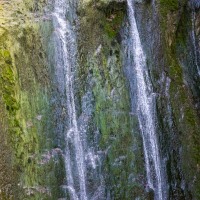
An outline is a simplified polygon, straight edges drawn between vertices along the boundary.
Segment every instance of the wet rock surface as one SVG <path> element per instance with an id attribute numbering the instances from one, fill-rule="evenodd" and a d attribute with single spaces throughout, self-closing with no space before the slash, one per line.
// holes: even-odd
<path id="1" fill-rule="evenodd" d="M 64 159 L 66 128 L 68 120 L 65 96 L 63 79 L 57 77 L 54 56 L 56 50 L 51 16 L 53 8 L 53 1 L 21 1 L 0 1 L 0 149 L 0 199 L 35 199 L 64 199 L 69 199 L 66 170 Z M 78 50 L 77 55 L 77 66 L 74 85 L 77 122 L 81 130 L 87 130 L 83 136 L 84 159 L 86 164 L 87 184 L 89 199 L 150 199 L 154 199 L 154 192 L 148 188 L 146 175 L 142 139 L 137 117 L 135 103 L 131 99 L 135 91 L 134 72 L 128 68 L 131 57 L 128 50 L 130 42 L 130 25 L 127 18 L 127 6 L 125 0 L 81 0 L 77 6 L 74 1 L 70 1 L 77 9 L 77 20 L 71 22 L 76 29 Z M 199 1 L 193 0 L 189 2 L 174 0 L 168 1 L 162 0 L 142 1 L 138 0 L 134 2 L 137 25 L 143 49 L 145 53 L 148 70 L 156 101 L 157 134 L 160 150 L 162 168 L 166 171 L 167 189 L 167 199 L 200 199 L 200 194 L 200 121 L 199 117 L 200 111 L 200 78 L 200 20 Z M 73 12 L 69 11 L 65 17 L 69 17 Z M 73 137 L 72 131 L 67 137 Z"/>

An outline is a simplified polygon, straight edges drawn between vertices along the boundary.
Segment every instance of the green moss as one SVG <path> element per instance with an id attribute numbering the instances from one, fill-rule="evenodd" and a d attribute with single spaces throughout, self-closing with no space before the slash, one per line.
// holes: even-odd
<path id="1" fill-rule="evenodd" d="M 129 114 L 130 110 L 130 105 L 128 92 L 122 70 L 119 55 L 115 54 L 109 55 L 109 51 L 118 52 L 116 47 L 110 47 L 109 45 L 110 50 L 106 48 L 102 50 L 101 57 L 101 65 L 97 65 L 98 61 L 94 57 L 92 66 L 93 72 L 93 77 L 95 81 L 95 85 L 93 89 L 93 92 L 95 100 L 95 120 L 101 134 L 100 147 L 105 150 L 109 148 L 108 154 L 106 159 L 104 168 L 110 179 L 105 181 L 109 183 L 110 190 L 112 191 L 111 197 L 115 199 L 127 199 L 132 198 L 133 191 L 135 193 L 135 197 L 142 196 L 143 192 L 138 191 L 142 191 L 140 183 L 138 181 L 127 183 L 128 180 L 131 173 L 135 176 L 144 173 L 142 166 L 140 162 L 141 155 L 138 154 L 136 165 L 136 153 L 132 149 L 133 144 L 137 146 L 139 142 L 136 135 L 133 136 L 133 130 L 137 125 L 133 123 L 132 119 Z M 138 167 L 140 164 L 140 169 L 138 172 Z M 134 188 L 134 191 L 130 190 Z"/>
<path id="2" fill-rule="evenodd" d="M 118 33 L 123 21 L 124 17 L 124 12 L 120 11 L 115 11 L 117 12 L 114 12 L 107 16 L 106 21 L 105 19 L 104 28 L 106 34 L 107 32 L 107 35 L 111 38 L 112 38 L 116 37 L 117 33 Z"/>
<path id="3" fill-rule="evenodd" d="M 160 5 L 162 10 L 165 11 L 163 10 L 170 11 L 168 10 L 172 11 L 176 11 L 179 7 L 179 1 L 177 0 L 160 0 Z"/>
<path id="4" fill-rule="evenodd" d="M 9 51 L 7 50 L 1 50 L 0 53 L 0 60 L 5 61 L 0 64 L 1 77 L 0 75 L 0 81 L 3 99 L 6 106 L 6 108 L 9 112 L 11 115 L 11 113 L 16 114 L 16 112 L 19 108 L 19 106 L 16 95 L 15 93 L 17 89 L 16 84 L 16 77 L 14 73 L 15 70 L 12 64 L 12 59 Z"/>
<path id="5" fill-rule="evenodd" d="M 182 151 L 180 154 L 181 161 L 181 168 L 183 171 L 186 182 L 191 186 L 192 186 L 191 191 L 196 198 L 198 197 L 200 181 L 196 181 L 194 185 L 193 183 L 194 177 L 199 177 L 198 166 L 200 161 L 200 157 L 197 151 L 200 151 L 199 134 L 200 129 L 198 116 L 193 104 L 192 96 L 187 85 L 186 86 L 183 79 L 184 75 L 183 72 L 183 68 L 179 62 L 179 58 L 185 56 L 180 54 L 180 48 L 182 53 L 187 51 L 187 41 L 189 28 L 191 27 L 190 16 L 188 12 L 186 1 L 165 1 L 160 0 L 161 28 L 163 39 L 164 52 L 166 63 L 166 67 L 167 75 L 171 78 L 170 91 L 170 99 L 174 118 L 174 122 L 177 128 L 177 136 L 181 142 L 180 147 L 181 145 Z"/>
<path id="6" fill-rule="evenodd" d="M 53 132 L 53 126 L 51 122 L 51 112 L 49 104 L 49 89 L 50 89 L 48 69 L 46 64 L 45 55 L 42 44 L 41 37 L 39 33 L 39 25 L 37 24 L 24 23 L 22 27 L 18 26 L 16 30 L 12 27 L 13 29 L 5 32 L 0 37 L 0 93 L 2 97 L 1 106 L 5 108 L 1 111 L 1 115 L 5 114 L 7 124 L 3 126 L 3 130 L 6 130 L 7 143 L 11 149 L 10 157 L 12 164 L 10 167 L 13 171 L 17 173 L 16 180 L 17 178 L 16 184 L 13 180 L 13 185 L 10 190 L 18 190 L 15 195 L 14 199 L 58 199 L 62 193 L 59 188 L 62 183 L 58 181 L 56 176 L 57 170 L 56 166 L 52 159 L 41 167 L 40 163 L 45 150 L 54 148 L 53 143 L 54 139 Z M 37 188 L 43 188 L 48 187 L 50 191 L 52 189 L 51 197 L 47 193 L 39 191 Z M 29 188 L 34 191 L 32 195 L 27 194 Z M 12 195 L 12 191 L 8 192 Z M 46 142 L 46 140 L 50 141 L 52 142 Z M 6 199 L 12 198 L 11 196 Z"/>
<path id="7" fill-rule="evenodd" d="M 49 73 L 46 58 L 40 33 L 40 24 L 42 27 L 43 20 L 37 23 L 32 17 L 34 12 L 37 11 L 37 18 L 41 15 L 41 11 L 46 3 L 46 0 L 33 1 L 31 0 L 26 0 L 22 1 L 17 1 L 9 2 L 0 6 L 2 19 L 0 19 L 2 27 L 0 29 L 0 110 L 0 126 L 1 132 L 0 137 L 5 138 L 5 142 L 1 142 L 1 146 L 6 145 L 10 148 L 10 152 L 0 154 L 4 156 L 0 164 L 3 174 L 8 174 L 8 180 L 1 182 L 0 195 L 0 199 L 32 199 L 36 200 L 43 199 L 58 199 L 62 193 L 59 187 L 62 184 L 64 171 L 62 166 L 62 171 L 58 180 L 56 176 L 58 172 L 57 166 L 62 164 L 60 163 L 54 164 L 53 158 L 41 166 L 40 163 L 46 151 L 50 151 L 54 146 L 54 138 L 51 108 L 50 107 L 50 86 Z M 39 190 L 46 187 L 51 190 L 51 196 Z M 28 191 L 33 191 L 33 194 L 28 194 Z M 63 162 L 60 158 L 58 162 Z M 4 187 L 7 190 L 4 192 Z M 46 21 L 45 24 L 50 23 Z"/>
<path id="8" fill-rule="evenodd" d="M 129 180 L 131 176 L 135 178 L 144 173 L 143 156 L 140 152 L 141 144 L 141 139 L 138 135 L 137 128 L 138 124 L 136 119 L 130 115 L 130 98 L 122 67 L 122 60 L 119 43 L 117 41 L 117 34 L 119 33 L 124 17 L 126 5 L 115 1 L 105 3 L 99 3 L 99 1 L 93 1 L 89 6 L 85 5 L 84 9 L 79 11 L 80 19 L 80 28 L 79 55 L 80 61 L 78 78 L 81 83 L 78 94 L 79 96 L 79 102 L 81 102 L 82 96 L 88 91 L 92 90 L 94 99 L 94 109 L 92 125 L 100 132 L 99 147 L 103 152 L 106 152 L 105 159 L 102 164 L 102 168 L 106 178 L 105 182 L 106 186 L 111 193 L 111 199 L 131 199 L 133 192 L 143 200 L 142 194 L 138 188 L 143 188 L 141 181 L 135 180 Z M 89 137 L 93 137 L 93 132 L 91 132 Z"/>
<path id="9" fill-rule="evenodd" d="M 187 13 L 185 8 L 183 5 L 181 14 L 180 19 L 175 25 L 169 24 L 174 22 L 166 18 L 167 14 L 169 15 L 171 11 L 175 11 L 175 9 L 169 8 L 163 12 L 162 24 L 165 24 L 162 27 L 163 38 L 164 40 L 165 53 L 168 67 L 167 66 L 168 75 L 172 81 L 170 85 L 170 93 L 172 109 L 178 131 L 178 136 L 181 142 L 182 151 L 181 155 L 181 160 L 182 168 L 186 181 L 190 184 L 194 176 L 198 176 L 196 167 L 200 161 L 198 154 L 200 144 L 198 139 L 199 131 L 198 119 L 197 114 L 192 103 L 192 98 L 188 88 L 184 83 L 183 78 L 183 70 L 178 58 L 177 52 L 177 48 L 186 48 L 187 37 L 189 24 L 188 23 Z M 198 180 L 196 184 L 192 189 L 194 195 L 197 195 L 198 191 Z M 171 46 L 168 40 L 170 37 L 172 41 Z M 172 27 L 175 31 L 168 30 Z M 166 8 L 161 8 L 162 11 Z"/>

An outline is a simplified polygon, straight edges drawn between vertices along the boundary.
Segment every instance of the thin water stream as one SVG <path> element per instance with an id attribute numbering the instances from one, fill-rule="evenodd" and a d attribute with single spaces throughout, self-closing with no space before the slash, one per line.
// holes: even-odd
<path id="1" fill-rule="evenodd" d="M 198 73 L 199 77 L 200 75 L 200 67 L 198 63 L 198 53 L 197 53 L 198 51 L 196 43 L 196 38 L 195 29 L 195 25 L 196 15 L 194 10 L 192 13 L 192 38 L 194 49 L 194 53 L 195 63 Z"/>
<path id="2" fill-rule="evenodd" d="M 130 26 L 130 32 L 132 43 L 132 51 L 134 58 L 134 71 L 136 80 L 137 90 L 137 113 L 140 127 L 143 139 L 144 154 L 145 158 L 146 170 L 147 175 L 148 187 L 154 190 L 156 200 L 161 200 L 165 199 L 164 195 L 162 171 L 161 166 L 161 162 L 159 152 L 158 142 L 156 134 L 155 120 L 154 115 L 154 106 L 153 108 L 155 96 L 152 90 L 152 88 L 147 70 L 146 61 L 145 55 L 143 51 L 139 34 L 135 17 L 134 5 L 132 0 L 127 0 Z"/>
<path id="3" fill-rule="evenodd" d="M 71 9 L 70 6 L 70 2 L 65 0 L 56 0 L 54 6 L 53 20 L 54 24 L 56 39 L 56 45 L 60 47 L 56 53 L 57 54 L 56 58 L 61 60 L 55 63 L 59 65 L 57 68 L 64 68 L 65 83 L 67 112 L 68 118 L 68 130 L 66 134 L 66 139 L 65 160 L 67 179 L 67 188 L 71 199 L 76 200 L 80 199 L 81 200 L 87 200 L 86 186 L 85 167 L 84 159 L 85 155 L 84 154 L 83 147 L 81 139 L 81 134 L 78 127 L 77 117 L 75 105 L 74 88 L 74 74 L 76 63 L 75 59 L 76 51 L 76 44 L 75 33 L 73 32 L 73 28 L 69 20 L 66 18 L 67 10 Z M 73 144 L 75 160 L 77 168 L 78 174 L 78 179 L 79 187 L 80 191 L 76 191 L 74 180 L 73 171 L 71 164 L 71 156 L 73 153 L 71 148 L 69 148 L 69 143 Z"/>

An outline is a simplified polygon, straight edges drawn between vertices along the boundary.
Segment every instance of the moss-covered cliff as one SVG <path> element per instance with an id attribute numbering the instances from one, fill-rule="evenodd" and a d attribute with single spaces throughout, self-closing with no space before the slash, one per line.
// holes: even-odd
<path id="1" fill-rule="evenodd" d="M 193 15 L 198 15 L 198 6 L 194 9 L 190 7 L 189 2 L 176 0 L 170 1 L 161 1 L 154 1 L 154 5 L 151 3 L 136 4 L 137 9 L 136 16 L 144 48 L 147 55 L 147 60 L 155 91 L 157 94 L 157 109 L 160 131 L 159 135 L 161 147 L 162 155 L 165 161 L 163 165 L 166 169 L 169 186 L 169 199 L 198 199 L 199 197 L 199 168 L 199 150 L 200 144 L 198 139 L 200 135 L 199 120 L 199 76 L 198 71 L 199 59 L 198 28 L 197 16 L 194 21 Z"/>
<path id="2" fill-rule="evenodd" d="M 124 22 L 126 14 L 126 5 L 122 2 L 112 1 L 108 2 L 104 1 L 91 1 L 87 5 L 83 4 L 83 7 L 79 7 L 80 23 L 79 30 L 80 34 L 79 43 L 79 56 L 80 60 L 79 75 L 79 80 L 82 84 L 80 91 L 84 93 L 91 89 L 94 97 L 94 118 L 93 122 L 97 127 L 100 132 L 99 147 L 105 154 L 101 169 L 105 178 L 106 194 L 104 198 L 119 199 L 144 198 L 145 194 L 144 189 L 145 179 L 141 137 L 138 133 L 138 124 L 137 119 L 131 111 L 130 95 L 128 91 L 128 84 L 126 80 L 123 65 L 123 55 L 121 45 L 121 40 L 120 31 Z"/>
<path id="3" fill-rule="evenodd" d="M 51 120 L 52 116 L 51 95 L 52 86 L 50 76 L 50 71 L 47 62 L 47 58 L 43 44 L 41 29 L 43 22 L 42 6 L 44 9 L 45 1 L 36 2 L 32 1 L 14 1 L 10 2 L 6 1 L 0 3 L 1 9 L 0 44 L 0 78 L 1 110 L 0 114 L 1 128 L 1 159 L 0 163 L 1 169 L 0 199 L 54 199 L 58 197 L 59 187 L 62 183 L 58 183 L 59 176 L 55 175 L 57 166 L 59 167 L 61 151 L 55 148 L 56 145 L 54 139 L 53 124 Z"/>
<path id="4" fill-rule="evenodd" d="M 51 19 L 53 1 L 39 0 L 13 0 L 0 2 L 0 138 L 0 199 L 55 199 L 69 197 L 62 191 L 62 185 L 66 185 L 66 177 L 63 159 L 63 151 L 65 147 L 65 132 L 67 121 L 65 102 L 65 91 L 61 93 L 59 89 L 60 78 L 56 76 L 54 56 L 56 50 L 53 36 L 54 32 Z M 88 183 L 91 193 L 98 188 L 100 183 L 105 185 L 102 199 L 153 199 L 152 192 L 147 193 L 147 184 L 141 134 L 139 128 L 133 100 L 135 83 L 127 62 L 129 41 L 129 23 L 127 17 L 127 7 L 125 0 L 83 0 L 79 2 L 77 10 L 78 20 L 72 23 L 76 26 L 78 48 L 75 87 L 76 106 L 79 120 L 88 117 L 87 143 L 90 148 L 94 148 L 99 154 L 98 176 L 95 177 L 88 173 Z M 200 121 L 199 116 L 200 74 L 200 22 L 199 18 L 200 14 L 198 1 L 161 0 L 149 1 L 135 0 L 136 18 L 154 92 L 156 96 L 157 132 L 163 169 L 165 170 L 168 187 L 168 199 L 200 199 Z M 90 99 L 89 106 L 84 104 L 85 97 Z M 91 113 L 87 115 L 85 109 L 91 107 Z"/>
<path id="5" fill-rule="evenodd" d="M 198 49 L 191 48 L 194 38 L 191 37 L 191 32 L 194 31 L 192 25 L 192 11 L 186 2 L 179 3 L 178 1 L 173 1 L 174 5 L 167 8 L 160 2 L 161 23 L 163 27 L 161 31 L 167 34 L 163 40 L 164 52 L 166 60 L 166 70 L 171 81 L 170 88 L 169 87 L 170 102 L 172 107 L 172 111 L 174 119 L 174 123 L 177 129 L 175 132 L 180 143 L 179 143 L 181 151 L 179 149 L 180 163 L 180 170 L 186 182 L 185 188 L 181 188 L 186 195 L 185 199 L 191 198 L 196 199 L 200 198 L 199 187 L 200 189 L 199 175 L 200 177 L 199 166 L 200 159 L 199 155 L 200 147 L 199 139 L 200 131 L 198 112 L 199 112 L 199 75 L 196 63 L 190 61 L 197 59 L 194 54 L 198 53 Z M 193 55 L 188 55 L 189 51 L 194 52 Z M 175 198 L 177 194 L 173 194 Z"/>

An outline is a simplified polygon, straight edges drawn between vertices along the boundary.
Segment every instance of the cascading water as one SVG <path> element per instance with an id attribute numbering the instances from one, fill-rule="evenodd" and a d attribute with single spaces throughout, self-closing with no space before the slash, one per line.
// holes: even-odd
<path id="1" fill-rule="evenodd" d="M 71 199 L 76 200 L 87 200 L 86 185 L 85 169 L 83 145 L 81 139 L 81 135 L 78 126 L 76 110 L 75 106 L 74 87 L 74 72 L 76 64 L 76 57 L 75 59 L 76 51 L 76 45 L 75 34 L 73 28 L 69 19 L 66 19 L 67 11 L 72 10 L 70 7 L 70 1 L 62 0 L 55 0 L 54 6 L 53 21 L 54 26 L 55 30 L 55 38 L 56 43 L 55 45 L 59 47 L 56 52 L 56 64 L 58 69 L 63 69 L 64 75 L 65 86 L 64 87 L 66 91 L 66 106 L 68 118 L 68 130 L 66 134 L 65 164 L 66 168 L 67 182 L 67 187 Z M 73 174 L 74 168 L 72 170 L 71 160 L 71 156 L 73 153 L 78 173 L 77 174 L 79 187 L 79 191 L 77 191 Z M 73 148 L 69 148 L 71 142 L 73 144 Z"/>
<path id="2" fill-rule="evenodd" d="M 142 47 L 139 34 L 137 27 L 134 8 L 132 0 L 127 0 L 129 17 L 130 27 L 130 31 L 132 43 L 131 51 L 132 51 L 134 58 L 134 63 L 135 69 L 134 69 L 137 87 L 137 113 L 139 121 L 140 128 L 142 133 L 143 141 L 144 152 L 145 158 L 148 187 L 154 190 L 155 195 L 155 199 L 160 200 L 166 199 L 165 196 L 165 190 L 163 177 L 161 167 L 161 162 L 159 153 L 159 149 L 156 135 L 156 131 L 154 115 L 153 106 L 155 97 L 152 91 L 151 85 L 148 74 L 146 65 L 146 61 L 144 53 Z"/>
<path id="3" fill-rule="evenodd" d="M 97 167 L 96 160 L 97 155 L 87 143 L 85 137 L 88 123 L 83 121 L 88 117 L 78 117 L 76 111 L 74 87 L 76 64 L 76 38 L 74 29 L 72 24 L 76 18 L 72 4 L 76 1 L 56 0 L 54 4 L 53 20 L 56 51 L 55 50 L 56 66 L 57 70 L 60 71 L 57 78 L 63 77 L 63 83 L 61 83 L 64 93 L 63 95 L 65 100 L 65 109 L 67 112 L 68 121 L 66 134 L 65 165 L 66 170 L 67 184 L 65 187 L 72 200 L 105 199 L 103 190 L 104 190 L 103 184 L 92 186 L 90 182 L 95 181 L 100 183 L 99 174 L 94 174 Z M 161 169 L 161 163 L 159 155 L 159 151 L 157 142 L 155 126 L 155 121 L 153 117 L 153 107 L 154 95 L 152 92 L 151 86 L 147 72 L 145 62 L 145 57 L 143 52 L 135 19 L 133 6 L 131 0 L 128 0 L 129 16 L 131 27 L 132 50 L 134 57 L 137 86 L 137 109 L 141 131 L 142 131 L 148 183 L 148 186 L 154 190 L 156 199 L 163 200 L 165 195 L 163 191 L 163 179 Z M 86 108 L 81 110 L 86 110 L 86 116 L 90 117 L 90 114 L 86 105 Z M 90 160 L 90 164 L 92 168 L 88 167 L 88 160 Z M 87 104 L 88 98 L 82 100 Z M 88 181 L 86 175 L 90 177 L 90 181 Z"/>
<path id="4" fill-rule="evenodd" d="M 194 49 L 194 53 L 195 63 L 198 73 L 199 77 L 200 75 L 200 67 L 198 63 L 198 49 L 196 43 L 196 38 L 195 29 L 195 25 L 196 15 L 194 10 L 192 13 L 192 38 Z"/>

